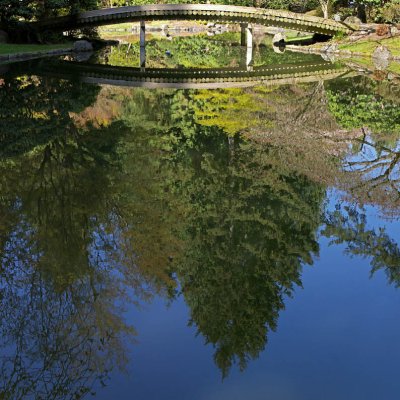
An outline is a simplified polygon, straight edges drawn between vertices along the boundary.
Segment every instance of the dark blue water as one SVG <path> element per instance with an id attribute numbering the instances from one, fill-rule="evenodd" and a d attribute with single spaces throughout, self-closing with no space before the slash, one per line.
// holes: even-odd
<path id="1" fill-rule="evenodd" d="M 185 326 L 190 314 L 182 298 L 168 307 L 161 299 L 139 312 L 129 313 L 129 318 L 139 331 L 138 344 L 133 347 L 131 371 L 130 375 L 114 377 L 109 387 L 99 393 L 99 398 L 107 399 L 114 395 L 120 398 L 127 398 L 131 395 L 140 398 L 225 399 L 320 399 L 374 399 L 383 395 L 388 399 L 396 399 L 398 390 L 397 371 L 399 367 L 400 351 L 396 344 L 400 329 L 399 292 L 388 284 L 384 273 L 377 273 L 371 279 L 369 260 L 345 256 L 345 246 L 330 246 L 328 240 L 323 238 L 319 241 L 321 248 L 320 256 L 313 266 L 305 268 L 302 276 L 303 288 L 297 288 L 293 299 L 286 301 L 286 310 L 280 314 L 278 331 L 269 335 L 268 348 L 242 373 L 234 371 L 224 380 L 212 361 L 213 350 L 211 345 L 205 345 L 203 338 L 195 336 L 195 329 Z M 398 223 L 385 224 L 393 237 L 399 238 Z M 372 207 L 368 215 L 375 215 Z"/>

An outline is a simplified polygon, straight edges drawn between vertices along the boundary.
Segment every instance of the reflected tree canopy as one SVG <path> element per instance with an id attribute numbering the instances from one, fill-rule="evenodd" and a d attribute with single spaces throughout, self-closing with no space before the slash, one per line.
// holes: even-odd
<path id="1" fill-rule="evenodd" d="M 190 309 L 190 322 L 215 350 L 213 358 L 225 377 L 235 363 L 242 369 L 265 348 L 269 332 L 277 329 L 279 315 L 287 300 L 301 284 L 302 267 L 311 264 L 319 252 L 319 233 L 347 246 L 349 253 L 371 258 L 372 271 L 385 270 L 390 282 L 398 286 L 399 248 L 385 230 L 368 229 L 366 218 L 356 207 L 341 207 L 331 213 L 326 207 L 326 187 L 336 185 L 356 202 L 378 204 L 397 213 L 394 187 L 386 203 L 373 196 L 384 178 L 384 188 L 397 184 L 397 139 L 383 143 L 373 130 L 363 137 L 363 122 L 350 127 L 336 112 L 347 101 L 337 100 L 350 94 L 318 82 L 310 85 L 209 91 L 201 90 L 147 90 L 88 86 L 78 82 L 24 76 L 2 80 L 0 92 L 0 138 L 1 142 L 0 177 L 0 398 L 78 399 L 104 385 L 113 369 L 125 367 L 130 341 L 136 337 L 135 329 L 124 320 L 124 311 L 158 295 L 170 300 L 182 295 Z M 368 145 L 377 149 L 371 167 L 359 158 Z M 371 172 L 375 167 L 386 168 L 394 168 L 380 175 Z M 360 192 L 369 193 L 369 200 L 362 202 Z"/>
<path id="2" fill-rule="evenodd" d="M 329 110 L 342 127 L 352 130 L 357 130 L 361 133 L 353 143 L 353 153 L 344 158 L 343 165 L 347 172 L 346 177 L 338 184 L 361 204 L 372 204 L 380 207 L 384 215 L 394 218 L 398 215 L 400 203 L 399 170 L 399 147 L 398 143 L 400 132 L 399 95 L 400 87 L 398 82 L 389 85 L 385 82 L 374 82 L 362 76 L 351 80 L 339 80 L 328 85 L 328 98 Z"/>
<path id="3" fill-rule="evenodd" d="M 241 369 L 245 368 L 248 360 L 256 357 L 264 349 L 269 329 L 275 331 L 280 310 L 284 308 L 285 297 L 292 295 L 295 285 L 301 285 L 301 272 L 303 264 L 311 264 L 313 255 L 318 253 L 316 230 L 319 226 L 321 206 L 325 191 L 318 185 L 313 183 L 280 165 L 274 165 L 277 155 L 273 150 L 257 144 L 228 140 L 224 134 L 219 134 L 193 154 L 192 165 L 199 164 L 189 179 L 180 183 L 183 197 L 189 202 L 190 213 L 187 217 L 186 239 L 190 244 L 181 263 L 177 266 L 177 274 L 187 303 L 191 310 L 191 320 L 205 340 L 215 347 L 215 361 L 225 376 L 236 361 Z"/>
<path id="4" fill-rule="evenodd" d="M 0 345 L 2 361 L 0 381 L 2 398 L 17 399 L 32 396 L 38 399 L 63 398 L 80 398 L 100 383 L 106 384 L 108 375 L 114 367 L 124 368 L 129 340 L 135 336 L 134 328 L 124 321 L 123 312 L 129 306 L 147 299 L 173 285 L 164 268 L 169 262 L 165 254 L 174 242 L 159 218 L 163 211 L 152 194 L 157 188 L 145 173 L 137 180 L 137 171 L 143 169 L 144 156 L 148 173 L 153 176 L 157 164 L 148 165 L 149 149 L 139 135 L 120 146 L 123 137 L 132 132 L 118 122 L 96 128 L 91 123 L 80 127 L 74 114 L 85 108 L 76 106 L 75 90 L 82 90 L 81 85 L 61 82 L 41 80 L 24 80 L 28 84 L 10 95 L 8 81 L 0 90 L 0 95 L 16 103 L 0 123 L 0 131 L 7 146 L 0 164 L 1 212 L 0 239 L 0 296 L 1 340 Z M 35 86 L 39 97 L 38 104 L 24 102 L 25 92 Z M 16 120 L 19 129 L 16 135 L 9 127 Z M 42 119 L 54 122 L 55 126 L 42 124 Z M 154 198 L 153 202 L 143 203 L 143 198 Z M 53 92 L 57 98 L 52 101 Z M 43 106 L 46 100 L 50 106 Z"/>
<path id="5" fill-rule="evenodd" d="M 364 257 L 370 259 L 371 267 L 371 275 L 380 270 L 384 271 L 390 284 L 393 284 L 397 289 L 400 285 L 400 250 L 398 242 L 391 238 L 384 227 L 379 228 L 378 230 L 367 227 L 367 218 L 365 213 L 350 205 L 346 205 L 343 207 L 337 206 L 335 211 L 326 213 L 326 225 L 323 231 L 324 236 L 332 238 L 332 243 L 337 244 L 345 244 L 347 253 L 351 255 Z"/>

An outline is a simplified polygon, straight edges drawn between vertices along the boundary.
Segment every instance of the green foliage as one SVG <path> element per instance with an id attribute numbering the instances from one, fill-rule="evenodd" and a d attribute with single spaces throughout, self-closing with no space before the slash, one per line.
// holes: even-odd
<path id="1" fill-rule="evenodd" d="M 392 1 L 387 3 L 382 7 L 381 12 L 382 17 L 383 21 L 387 22 L 388 23 L 400 23 L 400 1 L 398 0 L 394 0 Z"/>
<path id="2" fill-rule="evenodd" d="M 19 0 L 0 0 L 0 22 L 3 23 L 8 22 L 14 20 L 22 19 L 29 20 L 35 15 L 35 7 L 38 1 L 30 0 L 21 1 Z"/>
<path id="3" fill-rule="evenodd" d="M 355 129 L 365 127 L 369 128 L 378 142 L 387 140 L 392 141 L 396 141 L 400 134 L 400 115 L 398 111 L 399 103 L 392 98 L 386 99 L 383 92 L 379 92 L 379 84 L 365 79 L 351 80 L 347 80 L 330 84 L 327 93 L 329 109 L 341 126 L 348 129 Z"/>
<path id="4" fill-rule="evenodd" d="M 20 20 L 29 21 L 35 19 L 47 18 L 51 16 L 73 14 L 83 10 L 97 9 L 97 0 L 15 0 L 0 0 L 0 22 L 7 24 Z"/>

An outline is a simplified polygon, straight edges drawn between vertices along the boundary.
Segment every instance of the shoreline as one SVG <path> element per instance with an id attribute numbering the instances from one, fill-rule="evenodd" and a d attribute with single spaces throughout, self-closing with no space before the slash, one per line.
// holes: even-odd
<path id="1" fill-rule="evenodd" d="M 0 64 L 8 63 L 6 62 L 11 61 L 23 61 L 38 58 L 56 56 L 69 54 L 73 52 L 73 46 L 68 47 L 55 49 L 42 50 L 32 51 L 33 50 L 27 51 L 22 51 L 10 53 L 0 54 Z"/>
<path id="2" fill-rule="evenodd" d="M 306 46 L 290 45 L 285 46 L 287 50 L 306 54 L 315 54 L 323 56 L 337 56 L 344 59 L 349 58 L 354 58 L 373 59 L 373 53 L 367 53 L 341 49 L 327 49 L 320 47 Z M 388 61 L 400 62 L 400 56 L 391 56 Z"/>
<path id="3" fill-rule="evenodd" d="M 387 26 L 388 33 L 384 35 L 379 35 L 376 33 L 381 25 L 377 24 L 373 25 L 369 23 L 368 27 L 369 31 L 367 34 L 367 28 L 363 31 L 356 31 L 352 34 L 342 39 L 333 38 L 329 41 L 324 43 L 318 43 L 302 46 L 297 46 L 290 43 L 286 46 L 288 50 L 305 53 L 317 54 L 328 57 L 354 58 L 353 57 L 368 59 L 384 59 L 397 62 L 400 61 L 400 32 L 396 27 L 393 35 L 390 28 Z M 359 32 L 364 32 L 361 36 Z"/>
<path id="4" fill-rule="evenodd" d="M 322 47 L 313 45 L 307 46 L 292 45 L 290 44 L 286 45 L 286 49 L 294 52 L 323 55 L 328 56 L 338 56 L 342 58 L 354 58 L 352 57 L 367 59 L 373 59 L 373 52 L 361 52 L 353 51 L 345 49 L 336 48 L 333 43 L 331 45 L 327 45 Z M 400 56 L 392 56 L 388 59 L 391 61 L 400 62 Z M 380 46 L 377 45 L 376 48 Z"/>

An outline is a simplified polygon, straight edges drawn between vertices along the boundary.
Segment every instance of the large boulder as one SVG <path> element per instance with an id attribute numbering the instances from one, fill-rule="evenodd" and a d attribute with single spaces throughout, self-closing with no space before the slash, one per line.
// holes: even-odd
<path id="1" fill-rule="evenodd" d="M 362 22 L 358 17 L 354 16 L 351 16 L 347 17 L 344 21 L 344 23 L 354 25 L 360 25 Z"/>
<path id="2" fill-rule="evenodd" d="M 93 45 L 89 42 L 85 40 L 81 40 L 74 42 L 73 49 L 73 51 L 78 52 L 89 52 L 93 51 Z"/>
<path id="3" fill-rule="evenodd" d="M 390 51 L 387 47 L 381 45 L 377 47 L 374 51 L 372 55 L 373 61 L 376 69 L 381 70 L 385 70 L 389 66 L 392 55 Z"/>
<path id="4" fill-rule="evenodd" d="M 8 43 L 8 36 L 7 32 L 6 32 L 2 30 L 0 30 L 0 43 Z"/>
<path id="5" fill-rule="evenodd" d="M 400 31 L 400 29 L 399 28 L 395 26 L 391 26 L 390 28 L 390 32 L 391 36 L 394 36 L 399 35 Z"/>

